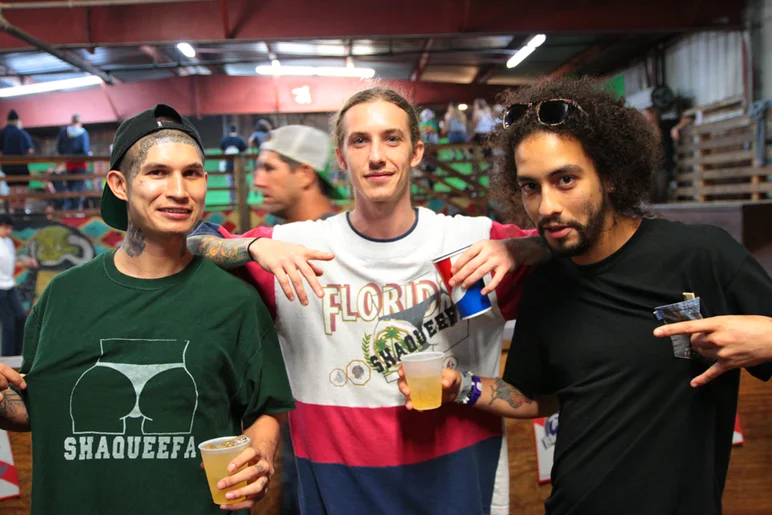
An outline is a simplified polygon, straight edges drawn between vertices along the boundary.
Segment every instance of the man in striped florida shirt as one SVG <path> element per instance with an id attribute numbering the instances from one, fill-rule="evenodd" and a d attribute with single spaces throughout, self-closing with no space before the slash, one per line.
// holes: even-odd
<path id="1" fill-rule="evenodd" d="M 508 466 L 501 418 L 454 405 L 422 413 L 407 411 L 396 383 L 401 356 L 426 349 L 445 353 L 445 367 L 499 374 L 502 332 L 506 320 L 515 318 L 527 265 L 546 258 L 548 251 L 531 232 L 482 217 L 446 216 L 411 205 L 409 172 L 420 163 L 424 150 L 414 109 L 400 94 L 384 88 L 373 88 L 352 95 L 335 118 L 333 136 L 339 165 L 350 175 L 355 197 L 355 209 L 326 219 L 253 229 L 239 236 L 206 224 L 187 239 L 191 250 L 235 271 L 258 288 L 275 318 L 297 408 L 289 417 L 299 474 L 301 511 L 307 514 L 368 514 L 504 515 L 508 513 Z M 432 259 L 471 244 L 455 265 L 453 284 L 470 285 L 491 272 L 484 294 L 489 292 L 494 309 L 485 315 L 462 321 L 432 266 Z M 309 298 L 304 289 L 306 282 L 317 296 Z"/>

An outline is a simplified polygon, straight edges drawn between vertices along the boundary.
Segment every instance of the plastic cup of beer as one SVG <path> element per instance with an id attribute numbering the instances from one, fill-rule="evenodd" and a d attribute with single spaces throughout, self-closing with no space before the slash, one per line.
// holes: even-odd
<path id="1" fill-rule="evenodd" d="M 226 499 L 226 493 L 246 486 L 247 482 L 245 481 L 221 491 L 217 486 L 218 482 L 231 474 L 228 470 L 229 463 L 248 447 L 252 441 L 246 436 L 212 438 L 198 445 L 203 462 L 208 483 L 214 503 L 219 505 L 234 504 L 244 501 L 245 497 L 233 499 Z M 238 470 L 243 470 L 246 466 Z"/>
<path id="2" fill-rule="evenodd" d="M 440 352 L 419 352 L 402 357 L 402 364 L 410 392 L 410 396 L 414 409 L 424 411 L 439 408 L 442 402 L 442 377 L 444 354 Z"/>

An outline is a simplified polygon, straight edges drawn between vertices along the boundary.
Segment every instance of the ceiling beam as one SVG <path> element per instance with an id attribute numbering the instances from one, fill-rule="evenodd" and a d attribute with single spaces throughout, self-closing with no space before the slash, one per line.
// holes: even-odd
<path id="1" fill-rule="evenodd" d="M 427 66 L 430 55 L 429 51 L 434 42 L 434 38 L 429 38 L 425 40 L 422 51 L 417 60 L 414 66 L 410 76 L 410 80 L 414 82 L 419 81 L 425 70 Z"/>
<path id="2" fill-rule="evenodd" d="M 224 39 L 230 39 L 233 37 L 229 31 L 229 23 L 227 5 L 227 0 L 220 0 L 221 12 L 221 16 L 223 28 Z"/>
<path id="3" fill-rule="evenodd" d="M 90 44 L 93 40 L 92 21 L 92 10 L 90 7 L 86 9 L 85 13 L 86 15 L 86 23 L 87 39 Z M 91 45 L 87 47 L 86 46 L 86 50 L 93 55 L 95 52 L 95 46 Z"/>
<path id="4" fill-rule="evenodd" d="M 639 42 L 635 45 L 624 52 L 614 52 L 612 47 L 605 52 L 600 59 L 595 62 L 587 62 L 582 68 L 583 73 L 595 75 L 604 75 L 617 72 L 621 69 L 628 67 L 641 60 L 646 58 L 652 51 L 663 45 L 668 45 L 678 37 L 668 34 L 653 34 Z"/>
<path id="5" fill-rule="evenodd" d="M 552 79 L 564 77 L 577 71 L 584 65 L 592 61 L 597 59 L 619 42 L 626 38 L 623 36 L 607 36 L 602 38 L 594 44 L 581 51 L 547 75 L 547 78 Z"/>
<path id="6" fill-rule="evenodd" d="M 468 13 L 460 1 L 457 8 L 449 9 L 447 0 L 425 0 L 418 2 L 407 0 L 369 3 L 363 12 L 360 0 L 327 0 L 322 3 L 305 0 L 260 1 L 255 0 L 227 0 L 228 11 L 238 20 L 230 30 L 230 38 L 241 40 L 278 40 L 324 38 L 432 37 L 457 36 L 462 27 L 468 35 L 532 33 L 625 33 L 651 31 L 677 33 L 705 29 L 724 30 L 743 26 L 743 3 L 736 0 L 716 0 L 705 2 L 695 11 L 692 3 L 667 0 L 631 0 L 623 2 L 533 2 L 525 10 L 522 3 L 509 0 L 491 0 L 472 2 Z M 85 7 L 2 10 L 9 21 L 22 29 L 55 45 L 76 44 L 83 47 L 94 45 L 194 42 L 231 40 L 223 33 L 222 18 L 213 12 L 218 4 L 212 1 L 182 3 L 120 4 L 92 8 L 91 22 L 92 34 L 89 42 L 85 25 Z M 0 48 L 8 50 L 24 46 L 0 34 Z"/>
<path id="7" fill-rule="evenodd" d="M 278 59 L 278 55 L 274 52 L 273 48 L 270 42 L 264 40 L 263 44 L 264 44 L 266 48 L 269 61 L 277 60 Z"/>
<path id="8" fill-rule="evenodd" d="M 25 127 L 57 126 L 65 124 L 73 112 L 79 112 L 84 123 L 113 123 L 134 115 L 145 106 L 165 103 L 173 106 L 183 115 L 202 115 L 273 113 L 328 113 L 336 110 L 353 94 L 362 90 L 360 79 L 308 77 L 241 77 L 214 75 L 178 77 L 121 84 L 106 88 L 97 87 L 0 99 L 0 113 L 5 112 L 12 107 L 25 114 Z M 404 92 L 409 101 L 416 105 L 446 104 L 461 98 L 482 98 L 493 100 L 505 87 L 498 86 L 400 81 L 382 81 L 383 85 Z M 312 104 L 299 104 L 291 91 L 299 87 L 308 87 Z"/>
<path id="9" fill-rule="evenodd" d="M 181 63 L 170 58 L 163 50 L 158 47 L 147 45 L 140 45 L 139 50 L 151 58 L 153 62 L 152 65 L 144 69 L 170 68 L 176 76 L 183 76 L 188 74 L 183 69 Z"/>
<path id="10" fill-rule="evenodd" d="M 235 2 L 231 0 L 231 5 L 236 8 L 232 9 L 237 12 L 237 21 L 234 25 L 233 29 L 226 35 L 226 39 L 245 39 L 242 35 L 242 31 L 251 21 L 264 2 L 258 0 L 254 0 L 246 2 L 240 1 Z M 241 14 L 238 16 L 239 11 Z"/>
<path id="11" fill-rule="evenodd" d="M 512 55 L 512 50 L 519 48 L 524 44 L 528 36 L 514 36 L 506 46 L 500 50 L 504 53 L 504 57 L 500 63 L 492 64 L 486 64 L 478 67 L 478 71 L 470 83 L 474 84 L 485 84 L 506 62 Z"/>
<path id="12" fill-rule="evenodd" d="M 41 40 L 10 23 L 0 14 L 0 29 L 18 40 L 22 41 L 39 49 L 84 72 L 89 73 L 100 78 L 107 84 L 113 84 L 117 82 L 115 78 L 109 74 L 104 72 L 87 60 L 69 51 L 59 50 L 53 48 L 46 42 Z"/>

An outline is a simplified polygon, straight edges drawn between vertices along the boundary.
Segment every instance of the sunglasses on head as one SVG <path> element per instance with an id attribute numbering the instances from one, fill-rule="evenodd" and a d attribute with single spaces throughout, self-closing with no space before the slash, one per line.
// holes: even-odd
<path id="1" fill-rule="evenodd" d="M 584 112 L 584 110 L 574 101 L 567 99 L 551 99 L 537 102 L 525 103 L 516 103 L 509 106 L 503 113 L 503 127 L 507 128 L 525 117 L 532 108 L 535 111 L 538 122 L 543 125 L 554 126 L 563 124 L 569 112 L 574 108 Z"/>

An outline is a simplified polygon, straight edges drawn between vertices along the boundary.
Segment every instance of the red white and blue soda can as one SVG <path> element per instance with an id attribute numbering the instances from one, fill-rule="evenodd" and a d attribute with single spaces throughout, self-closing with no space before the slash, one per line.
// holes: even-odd
<path id="1" fill-rule="evenodd" d="M 490 300 L 487 295 L 481 293 L 485 285 L 484 279 L 482 278 L 468 289 L 463 288 L 460 284 L 452 288 L 448 285 L 452 276 L 451 269 L 452 265 L 458 258 L 461 253 L 470 247 L 466 246 L 453 252 L 440 257 L 433 260 L 433 263 L 440 275 L 446 291 L 450 293 L 451 299 L 458 310 L 461 320 L 469 319 L 490 311 L 492 308 Z"/>

